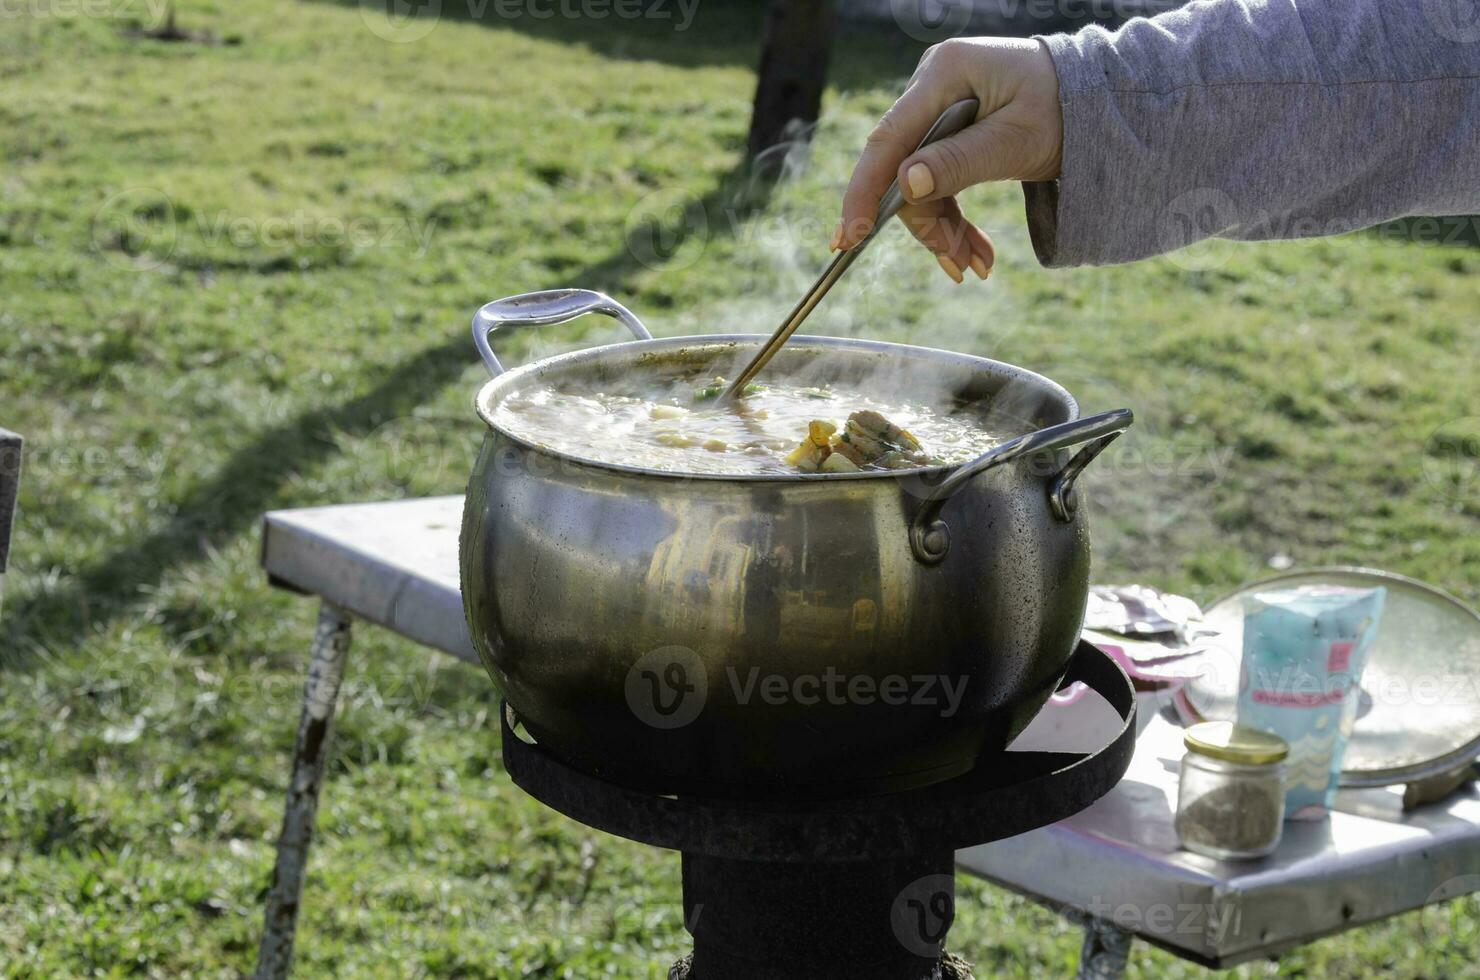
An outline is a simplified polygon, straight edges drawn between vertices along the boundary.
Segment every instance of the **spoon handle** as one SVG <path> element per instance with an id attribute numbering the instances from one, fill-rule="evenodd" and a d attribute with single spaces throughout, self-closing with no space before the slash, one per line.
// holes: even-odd
<path id="1" fill-rule="evenodd" d="M 720 397 L 720 401 L 727 401 L 742 391 L 776 354 L 889 219 L 897 214 L 905 203 L 897 176 L 882 196 L 871 232 L 857 244 L 835 256 L 816 281 L 793 308 L 782 323 Z M 918 144 L 916 150 L 960 131 L 975 122 L 979 101 L 970 97 L 955 103 L 942 112 Z"/>
<path id="2" fill-rule="evenodd" d="M 952 135 L 966 128 L 975 122 L 979 106 L 978 100 L 969 98 L 954 103 L 940 114 L 917 146 L 915 152 L 930 144 Z M 888 220 L 896 215 L 906 202 L 897 178 L 891 183 L 881 199 L 874 225 L 869 235 L 851 251 L 857 251 L 862 249 Z"/>

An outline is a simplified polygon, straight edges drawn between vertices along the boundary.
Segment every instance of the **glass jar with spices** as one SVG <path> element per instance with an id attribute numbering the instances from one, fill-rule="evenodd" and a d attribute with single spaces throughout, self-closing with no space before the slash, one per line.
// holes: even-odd
<path id="1" fill-rule="evenodd" d="M 1289 751 L 1287 743 L 1276 735 L 1226 722 L 1207 722 L 1189 727 L 1184 734 L 1185 753 L 1181 767 L 1175 828 L 1184 849 L 1219 859 L 1260 857 L 1271 853 L 1280 841 L 1284 808 L 1283 763 Z"/>

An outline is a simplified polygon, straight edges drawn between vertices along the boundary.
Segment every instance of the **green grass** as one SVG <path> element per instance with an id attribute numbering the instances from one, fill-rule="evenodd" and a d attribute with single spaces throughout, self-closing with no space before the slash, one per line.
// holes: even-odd
<path id="1" fill-rule="evenodd" d="M 120 18 L 77 15 L 86 3 L 6 20 L 0 35 L 0 422 L 31 438 L 15 562 L 0 628 L 0 975 L 232 976 L 251 967 L 313 616 L 310 602 L 268 589 L 257 567 L 256 518 L 270 508 L 459 491 L 481 435 L 469 401 L 481 376 L 464 325 L 478 302 L 515 291 L 573 283 L 606 289 L 664 333 L 768 327 L 819 266 L 850 155 L 915 58 L 888 38 L 855 29 L 838 50 L 827 114 L 808 164 L 759 207 L 735 170 L 747 120 L 758 13 L 748 5 L 703 5 L 686 33 L 660 22 L 442 22 L 414 44 L 382 41 L 352 3 L 182 2 L 181 25 L 237 44 L 165 44 L 124 36 Z M 1443 431 L 1480 426 L 1474 367 L 1480 360 L 1480 253 L 1352 236 L 1318 243 L 1216 248 L 1132 267 L 1050 274 L 1033 265 L 1014 187 L 969 195 L 1003 256 L 991 283 L 954 287 L 895 231 L 860 263 L 812 328 L 992 354 L 1062 379 L 1091 410 L 1129 404 L 1141 419 L 1093 477 L 1098 579 L 1146 581 L 1207 598 L 1263 571 L 1271 557 L 1392 567 L 1480 600 L 1480 486 L 1443 480 Z M 355 642 L 301 924 L 298 961 L 303 975 L 656 976 L 683 948 L 674 857 L 583 829 L 524 798 L 500 771 L 492 691 L 481 673 L 365 628 Z M 1315 944 L 1241 975 L 1458 977 L 1480 956 L 1464 902 Z M 1073 927 L 1006 893 L 965 881 L 954 945 L 988 976 L 1066 975 L 1079 946 Z M 511 337 L 514 360 L 616 335 L 601 325 Z M 1195 970 L 1143 947 L 1133 976 L 1191 976 Z"/>

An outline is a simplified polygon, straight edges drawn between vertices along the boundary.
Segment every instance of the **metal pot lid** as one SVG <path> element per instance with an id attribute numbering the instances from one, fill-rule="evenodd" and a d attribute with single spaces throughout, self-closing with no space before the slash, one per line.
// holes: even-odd
<path id="1" fill-rule="evenodd" d="M 1358 713 L 1344 759 L 1341 786 L 1366 787 L 1404 783 L 1446 772 L 1480 755 L 1480 614 L 1444 591 L 1397 574 L 1355 567 L 1327 567 L 1285 574 L 1247 584 L 1212 604 L 1204 614 L 1204 623 L 1221 634 L 1209 643 L 1222 652 L 1208 672 L 1191 682 L 1186 689 L 1191 704 L 1207 719 L 1232 719 L 1235 713 L 1242 645 L 1242 600 L 1252 593 L 1308 585 L 1331 585 L 1363 588 L 1386 587 L 1387 593 L 1378 632 L 1361 680 Z"/>

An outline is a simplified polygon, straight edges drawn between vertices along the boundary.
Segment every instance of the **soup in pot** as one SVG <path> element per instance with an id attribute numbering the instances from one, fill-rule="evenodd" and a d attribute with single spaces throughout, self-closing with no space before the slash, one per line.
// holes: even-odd
<path id="1" fill-rule="evenodd" d="M 492 420 L 503 430 L 529 444 L 579 458 L 673 472 L 732 475 L 827 473 L 908 469 L 963 462 L 1026 430 L 994 417 L 980 403 L 927 404 L 845 383 L 806 386 L 783 381 L 750 385 L 743 397 L 725 403 L 719 397 L 726 380 L 685 371 L 661 377 L 606 380 L 599 391 L 570 391 L 545 382 L 514 391 L 496 405 Z"/>

